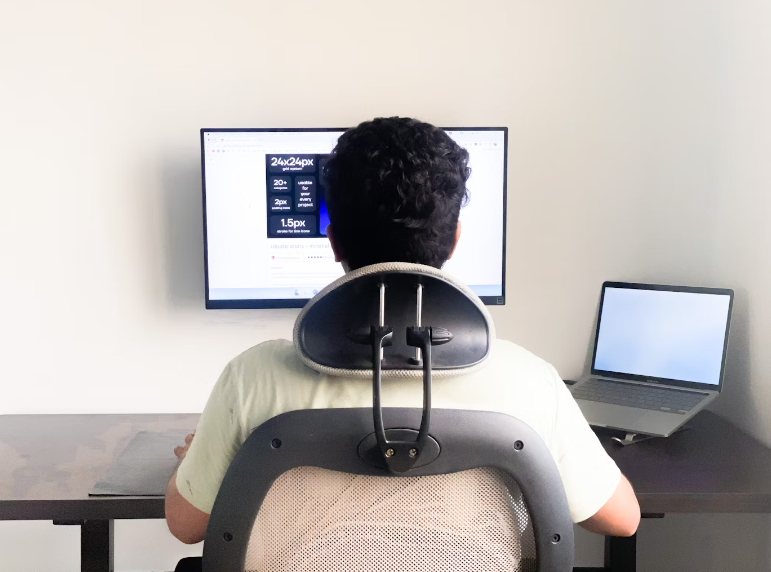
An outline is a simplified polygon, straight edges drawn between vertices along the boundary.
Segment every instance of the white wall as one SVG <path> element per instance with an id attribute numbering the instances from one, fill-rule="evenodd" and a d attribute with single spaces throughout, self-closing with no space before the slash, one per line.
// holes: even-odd
<path id="1" fill-rule="evenodd" d="M 771 295 L 771 226 L 768 219 L 771 214 L 771 77 L 771 40 L 766 23 L 771 22 L 771 3 L 758 1 L 749 3 L 738 3 L 725 13 L 725 25 L 729 27 L 719 59 L 723 72 L 719 87 L 720 99 L 720 131 L 716 138 L 719 148 L 718 191 L 715 198 L 716 224 L 712 262 L 715 280 L 736 285 L 737 299 L 729 374 L 733 382 L 728 388 L 726 398 L 716 402 L 718 410 L 761 440 L 771 444 L 771 385 L 768 381 L 771 374 Z"/>
<path id="2" fill-rule="evenodd" d="M 262 340 L 289 334 L 295 311 L 204 311 L 198 129 L 205 126 L 346 126 L 376 115 L 414 115 L 438 124 L 510 126 L 508 307 L 493 310 L 500 333 L 552 361 L 566 378 L 579 375 L 585 366 L 600 284 L 605 278 L 735 287 L 738 293 L 727 390 L 716 409 L 771 445 L 768 341 L 771 336 L 769 199 L 771 124 L 771 44 L 767 32 L 771 9 L 761 0 L 540 1 L 392 0 L 386 3 L 348 0 L 110 2 L 29 0 L 4 7 L 0 25 L 1 299 L 0 413 L 199 411 L 217 374 L 231 356 Z M 769 519 L 764 516 L 680 516 L 644 523 L 640 535 L 641 570 L 724 570 L 729 562 L 742 562 L 745 570 L 769 568 Z M 77 567 L 76 531 L 43 523 L 0 523 L 0 569 L 70 571 Z M 160 522 L 119 523 L 117 570 L 163 570 L 189 551 L 170 539 Z M 577 565 L 598 564 L 602 558 L 599 539 L 580 534 Z"/>

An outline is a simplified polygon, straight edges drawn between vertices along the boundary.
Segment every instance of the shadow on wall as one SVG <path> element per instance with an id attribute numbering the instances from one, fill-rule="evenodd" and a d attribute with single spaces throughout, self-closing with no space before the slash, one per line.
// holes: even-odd
<path id="1" fill-rule="evenodd" d="M 599 318 L 600 295 L 598 294 L 596 301 L 592 326 L 589 337 L 590 342 L 587 347 L 585 356 L 584 365 L 581 375 L 581 377 L 591 372 L 595 341 Z"/>
<path id="2" fill-rule="evenodd" d="M 156 220 L 160 226 L 159 235 L 160 252 L 154 254 L 160 278 L 157 296 L 164 296 L 165 307 L 172 311 L 193 311 L 208 324 L 219 324 L 234 325 L 248 328 L 254 336 L 254 343 L 278 337 L 291 340 L 293 324 L 299 309 L 227 310 L 205 311 L 205 291 L 203 237 L 203 216 L 200 162 L 196 159 L 167 160 L 160 172 L 160 196 L 152 203 L 157 211 Z"/>
<path id="3" fill-rule="evenodd" d="M 195 159 L 166 163 L 161 172 L 162 200 L 160 204 L 162 211 L 160 218 L 163 228 L 161 262 L 165 276 L 165 294 L 169 306 L 177 308 L 188 307 L 203 308 L 205 293 L 203 244 L 202 186 L 200 162 Z"/>
<path id="4" fill-rule="evenodd" d="M 753 396 L 751 388 L 752 366 L 750 352 L 750 341 L 749 337 L 750 325 L 750 318 L 748 292 L 744 289 L 736 289 L 732 311 L 731 324 L 723 391 L 720 398 L 716 400 L 710 408 L 717 413 L 734 421 L 741 420 L 740 427 L 745 430 L 762 427 L 761 414 Z"/>

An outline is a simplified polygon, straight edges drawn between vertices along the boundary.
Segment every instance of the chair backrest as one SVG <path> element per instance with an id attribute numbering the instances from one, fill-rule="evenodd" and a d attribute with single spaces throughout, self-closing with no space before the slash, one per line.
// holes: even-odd
<path id="1" fill-rule="evenodd" d="M 376 451 L 371 408 L 292 411 L 271 419 L 256 429 L 239 451 L 225 477 L 212 512 L 204 546 L 203 572 L 303 570 L 308 572 L 429 571 L 535 571 L 566 572 L 573 567 L 573 531 L 564 490 L 555 463 L 541 438 L 525 423 L 500 413 L 437 409 L 432 412 L 431 440 L 439 455 L 426 455 L 409 471 L 396 475 L 389 471 Z M 391 430 L 419 425 L 422 411 L 418 409 L 383 408 L 384 423 Z"/>
<path id="2" fill-rule="evenodd" d="M 495 328 L 483 304 L 468 288 L 439 270 L 410 264 L 390 263 L 355 270 L 321 291 L 300 313 L 293 333 L 297 353 L 307 366 L 329 375 L 373 378 L 373 408 L 292 411 L 275 417 L 256 428 L 235 457 L 223 481 L 210 518 L 204 546 L 204 572 L 283 571 L 325 572 L 530 571 L 568 572 L 573 566 L 573 530 L 564 489 L 554 460 L 539 436 L 525 423 L 501 413 L 431 409 L 431 378 L 460 375 L 482 367 L 492 349 Z M 423 378 L 423 409 L 382 408 L 380 401 L 382 377 Z"/>

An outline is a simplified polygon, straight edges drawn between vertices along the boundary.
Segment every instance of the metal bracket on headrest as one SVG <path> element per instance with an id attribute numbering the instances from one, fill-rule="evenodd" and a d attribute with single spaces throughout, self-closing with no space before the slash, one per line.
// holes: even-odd
<path id="1" fill-rule="evenodd" d="M 406 341 L 408 345 L 419 349 L 423 366 L 423 402 L 421 423 L 416 440 L 388 440 L 384 427 L 381 400 L 381 387 L 383 348 L 392 345 L 393 329 L 385 324 L 385 284 L 380 283 L 380 308 L 379 325 L 348 332 L 348 339 L 360 344 L 368 343 L 372 350 L 373 374 L 373 417 L 377 446 L 388 469 L 394 473 L 402 473 L 411 469 L 419 459 L 426 446 L 429 436 L 431 405 L 431 384 L 432 380 L 431 347 L 451 342 L 453 335 L 448 329 L 437 327 L 414 326 L 406 328 Z M 418 288 L 418 317 L 420 312 L 422 288 Z"/>

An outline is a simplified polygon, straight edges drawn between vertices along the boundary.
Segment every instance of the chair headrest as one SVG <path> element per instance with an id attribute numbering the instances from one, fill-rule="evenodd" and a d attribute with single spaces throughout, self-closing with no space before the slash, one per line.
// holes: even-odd
<path id="1" fill-rule="evenodd" d="M 307 304 L 298 317 L 294 329 L 294 346 L 303 362 L 312 369 L 329 375 L 349 377 L 373 377 L 371 347 L 351 340 L 351 331 L 368 331 L 370 325 L 378 325 L 380 314 L 380 285 L 385 284 L 385 324 L 393 328 L 393 345 L 384 349 L 382 377 L 422 377 L 422 365 L 415 360 L 415 348 L 406 344 L 406 328 L 418 325 L 449 330 L 453 336 L 451 341 L 432 350 L 432 365 L 434 378 L 468 373 L 483 366 L 492 351 L 495 334 L 493 322 L 484 304 L 468 287 L 450 275 L 433 267 L 404 263 L 383 263 L 362 268 L 347 274 L 325 288 Z M 417 320 L 418 284 L 422 286 L 421 324 Z"/>

